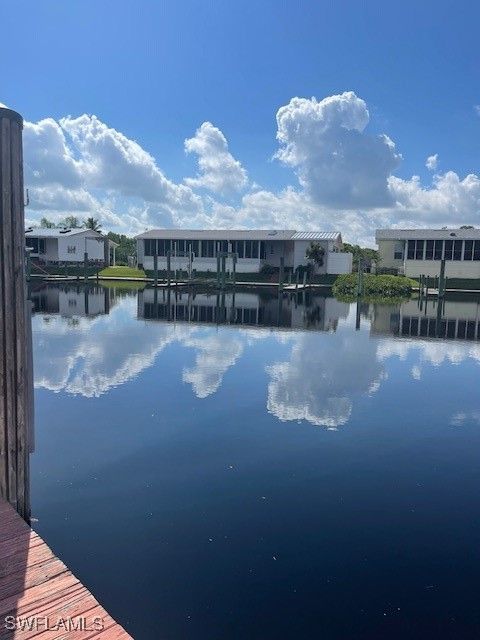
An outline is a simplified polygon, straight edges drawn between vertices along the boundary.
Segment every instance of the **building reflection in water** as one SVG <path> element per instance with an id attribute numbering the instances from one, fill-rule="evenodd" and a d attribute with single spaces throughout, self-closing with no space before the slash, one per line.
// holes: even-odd
<path id="1" fill-rule="evenodd" d="M 321 331 L 336 331 L 339 319 L 348 317 L 349 305 L 332 298 L 311 295 L 307 293 L 275 295 L 267 292 L 228 292 L 220 294 L 210 293 L 175 292 L 162 289 L 146 289 L 138 292 L 138 318 L 148 320 L 184 322 L 199 324 L 222 324 L 295 329 L 311 329 Z"/>
<path id="2" fill-rule="evenodd" d="M 422 338 L 437 338 L 451 340 L 465 340 L 474 341 L 480 339 L 480 302 L 473 300 L 445 300 L 443 304 L 433 300 L 421 303 L 416 300 L 410 300 L 395 306 L 373 305 L 371 316 L 371 333 L 382 335 L 388 334 L 399 337 Z"/>
<path id="3" fill-rule="evenodd" d="M 87 286 L 67 284 L 62 285 L 44 283 L 31 286 L 30 297 L 33 304 L 33 313 L 40 313 L 57 314 L 66 318 L 75 316 L 92 317 L 99 315 L 109 314 L 112 302 L 115 298 L 115 290 L 92 284 Z"/>

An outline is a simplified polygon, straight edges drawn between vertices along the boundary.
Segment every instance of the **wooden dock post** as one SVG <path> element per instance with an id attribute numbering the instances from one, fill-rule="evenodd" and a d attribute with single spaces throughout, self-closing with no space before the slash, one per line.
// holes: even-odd
<path id="1" fill-rule="evenodd" d="M 445 285 L 446 281 L 445 274 L 445 268 L 446 264 L 445 259 L 445 258 L 441 260 L 439 279 L 438 288 L 438 296 L 439 298 L 444 296 L 445 294 L 445 290 L 446 286 Z"/>
<path id="2" fill-rule="evenodd" d="M 17 113 L 5 108 L 0 108 L 0 180 L 1 186 L 0 209 L 0 404 L 0 496 L 7 500 L 26 521 L 30 519 L 29 480 L 29 456 L 33 433 L 33 386 L 31 340 L 30 306 L 26 298 L 23 167 L 22 140 L 23 118 Z"/>
<path id="3" fill-rule="evenodd" d="M 167 252 L 167 287 L 170 288 L 171 284 L 171 252 L 169 249 Z"/>
<path id="4" fill-rule="evenodd" d="M 279 290 L 283 289 L 284 279 L 284 258 L 282 255 L 280 258 L 279 277 Z"/>
<path id="5" fill-rule="evenodd" d="M 158 257 L 157 250 L 155 250 L 153 258 L 154 266 L 154 284 L 156 288 L 158 285 Z"/>

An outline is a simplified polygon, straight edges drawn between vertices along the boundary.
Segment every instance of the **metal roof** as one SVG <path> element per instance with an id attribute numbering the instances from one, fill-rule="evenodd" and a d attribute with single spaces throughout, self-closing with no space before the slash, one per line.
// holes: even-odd
<path id="1" fill-rule="evenodd" d="M 260 230 L 256 229 L 252 230 L 214 230 L 208 229 L 196 230 L 174 229 L 152 229 L 136 236 L 136 239 L 175 239 L 196 240 L 200 239 L 211 240 L 247 240 L 251 239 L 258 240 L 332 240 L 342 239 L 339 232 L 322 232 L 318 231 L 304 232 L 297 232 L 294 230 Z"/>
<path id="2" fill-rule="evenodd" d="M 68 229 L 58 228 L 34 228 L 30 227 L 25 230 L 25 234 L 29 237 L 51 237 L 58 238 L 71 236 L 85 233 L 89 232 L 97 236 L 101 236 L 102 234 L 98 232 L 91 229 L 81 228 Z"/>
<path id="3" fill-rule="evenodd" d="M 380 240 L 398 240 L 417 239 L 421 240 L 432 239 L 467 239 L 480 239 L 480 229 L 475 228 L 471 229 L 461 229 L 449 228 L 447 229 L 377 229 L 375 234 L 377 242 Z"/>
<path id="4" fill-rule="evenodd" d="M 332 232 L 310 231 L 303 232 L 295 232 L 291 239 L 296 240 L 310 240 L 314 241 L 325 240 L 341 240 L 341 236 L 340 232 Z"/>

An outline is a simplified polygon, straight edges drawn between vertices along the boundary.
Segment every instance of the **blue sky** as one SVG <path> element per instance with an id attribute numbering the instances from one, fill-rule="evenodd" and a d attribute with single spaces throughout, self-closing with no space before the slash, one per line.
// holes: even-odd
<path id="1" fill-rule="evenodd" d="M 97 213 L 107 227 L 136 231 L 148 226 L 282 226 L 341 229 L 349 238 L 371 244 L 374 228 L 386 224 L 409 226 L 477 224 L 480 210 L 478 147 L 480 117 L 474 106 L 480 104 L 478 27 L 480 9 L 474 2 L 324 2 L 320 1 L 204 2 L 75 2 L 19 2 L 0 9 L 2 23 L 0 101 L 19 111 L 33 128 L 25 131 L 26 180 L 33 192 L 33 204 L 26 214 L 32 222 L 47 212 L 53 219 L 69 213 Z M 65 154 L 58 147 L 61 138 L 75 164 L 75 178 L 65 178 Z M 193 139 L 201 123 L 211 123 L 189 152 L 184 149 L 184 139 Z M 275 114 L 286 106 L 283 141 L 276 138 L 280 128 Z M 152 166 L 132 148 L 124 140 L 134 141 L 152 157 Z M 122 158 L 115 158 L 116 133 L 124 135 Z M 116 166 L 116 180 L 99 172 L 98 166 Z M 329 159 L 347 150 L 341 166 L 330 167 Z M 378 136 L 385 134 L 396 147 L 391 154 Z M 85 114 L 97 116 L 95 123 L 77 120 Z M 290 104 L 295 96 L 317 103 Z M 354 92 L 355 98 L 334 99 L 346 92 Z M 148 182 L 157 169 L 156 186 Z M 437 154 L 427 170 L 426 158 Z M 68 125 L 57 124 L 70 115 Z M 38 124 L 52 118 L 49 127 Z M 41 161 L 47 147 L 48 162 Z"/>

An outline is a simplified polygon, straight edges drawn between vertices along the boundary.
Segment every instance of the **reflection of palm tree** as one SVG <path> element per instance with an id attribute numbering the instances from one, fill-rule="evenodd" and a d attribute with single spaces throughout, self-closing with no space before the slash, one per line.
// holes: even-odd
<path id="1" fill-rule="evenodd" d="M 88 217 L 84 222 L 84 224 L 85 228 L 100 232 L 101 229 L 101 225 L 98 219 L 92 217 Z"/>
<path id="2" fill-rule="evenodd" d="M 321 311 L 320 306 L 316 305 L 313 308 L 307 309 L 305 316 L 306 324 L 307 327 L 311 327 L 320 324 L 321 316 Z"/>

